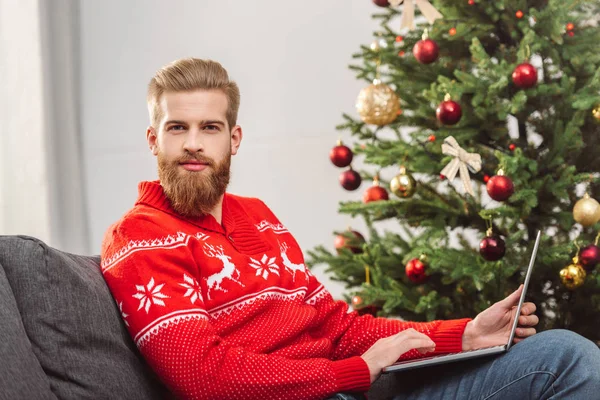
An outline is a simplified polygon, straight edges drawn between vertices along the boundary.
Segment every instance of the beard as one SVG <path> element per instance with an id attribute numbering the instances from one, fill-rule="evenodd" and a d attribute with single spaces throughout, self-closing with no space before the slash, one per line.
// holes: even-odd
<path id="1" fill-rule="evenodd" d="M 185 156 L 175 160 L 169 160 L 159 151 L 158 156 L 158 175 L 165 194 L 176 212 L 186 217 L 197 217 L 209 214 L 218 203 L 221 197 L 225 192 L 230 180 L 230 174 L 231 152 L 229 151 L 221 162 L 217 163 L 210 158 L 199 154 L 194 155 L 189 153 Z M 203 171 L 188 171 L 181 168 L 180 163 L 195 160 L 208 165 Z"/>

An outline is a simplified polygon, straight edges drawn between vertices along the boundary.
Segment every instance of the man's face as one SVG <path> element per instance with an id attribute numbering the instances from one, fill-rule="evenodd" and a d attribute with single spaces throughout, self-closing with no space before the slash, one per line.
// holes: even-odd
<path id="1" fill-rule="evenodd" d="M 148 127 L 147 138 L 151 151 L 158 159 L 158 172 L 161 183 L 174 209 L 182 215 L 194 217 L 207 214 L 217 205 L 229 182 L 231 155 L 236 155 L 242 138 L 242 132 L 239 126 L 229 127 L 226 118 L 226 113 L 228 104 L 226 95 L 221 90 L 198 90 L 189 92 L 167 92 L 162 95 L 160 105 L 163 114 L 158 127 Z"/>

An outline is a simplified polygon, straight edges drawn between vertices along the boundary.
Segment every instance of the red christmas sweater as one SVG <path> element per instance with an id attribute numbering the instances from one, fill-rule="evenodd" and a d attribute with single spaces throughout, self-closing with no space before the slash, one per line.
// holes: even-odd
<path id="1" fill-rule="evenodd" d="M 369 370 L 361 355 L 379 339 L 411 327 L 431 337 L 436 344 L 436 353 L 461 351 L 462 332 L 469 319 L 415 323 L 356 315 L 343 301 L 336 301 L 305 266 L 302 252 L 293 236 L 261 200 L 228 194 L 224 195 L 222 224 L 217 223 L 214 217 L 183 218 L 172 209 L 159 182 L 140 182 L 138 199 L 134 207 L 106 232 L 102 247 L 102 273 L 121 311 L 124 322 L 144 358 L 175 395 L 184 399 L 323 399 L 339 391 L 367 391 L 370 386 Z M 401 358 L 419 357 L 417 350 L 411 350 Z"/>

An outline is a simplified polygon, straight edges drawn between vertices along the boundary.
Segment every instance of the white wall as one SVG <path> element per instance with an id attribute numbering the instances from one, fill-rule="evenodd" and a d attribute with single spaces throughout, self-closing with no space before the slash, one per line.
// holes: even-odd
<path id="1" fill-rule="evenodd" d="M 46 144 L 45 113 L 43 102 L 44 94 L 42 78 L 43 74 L 42 53 L 40 46 L 40 28 L 38 0 L 24 0 L 20 1 L 0 0 L 0 189 L 0 235 L 27 234 L 50 242 L 50 224 L 49 197 Z"/>
<path id="2" fill-rule="evenodd" d="M 220 61 L 240 87 L 242 98 L 239 119 L 245 134 L 240 154 L 234 156 L 231 193 L 262 198 L 292 232 L 305 251 L 321 243 L 333 248 L 333 231 L 343 229 L 350 224 L 361 230 L 363 225 L 337 213 L 338 201 L 359 199 L 367 185 L 352 193 L 345 192 L 338 184 L 339 170 L 330 163 L 328 155 L 338 136 L 334 126 L 341 122 L 341 112 L 353 112 L 356 96 L 365 83 L 357 81 L 347 67 L 359 45 L 370 43 L 378 24 L 369 17 L 377 8 L 368 0 L 241 1 L 237 0 L 203 1 L 108 0 L 81 2 L 82 110 L 83 157 L 85 165 L 92 251 L 98 253 L 105 229 L 133 205 L 137 194 L 137 182 L 156 178 L 155 160 L 148 151 L 145 141 L 145 129 L 148 123 L 145 101 L 147 83 L 157 69 L 174 59 L 190 56 Z M 338 298 L 342 292 L 342 285 L 330 282 L 320 270 L 315 273 Z"/>

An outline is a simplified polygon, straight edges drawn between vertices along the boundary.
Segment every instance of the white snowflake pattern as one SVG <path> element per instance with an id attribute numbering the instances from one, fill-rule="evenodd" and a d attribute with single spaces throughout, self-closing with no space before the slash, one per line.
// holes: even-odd
<path id="1" fill-rule="evenodd" d="M 162 299 L 168 298 L 170 297 L 160 292 L 165 284 L 155 285 L 153 276 L 146 286 L 140 285 L 136 285 L 136 289 L 138 290 L 138 293 L 134 294 L 133 297 L 140 300 L 140 304 L 138 308 L 138 311 L 144 307 L 147 314 L 150 308 L 151 304 L 159 305 L 164 307 L 166 305 Z"/>
<path id="2" fill-rule="evenodd" d="M 190 300 L 192 304 L 196 304 L 195 303 L 198 298 L 203 303 L 203 298 L 200 289 L 199 283 L 194 279 L 184 274 L 183 277 L 185 283 L 179 283 L 179 285 L 187 289 L 186 294 L 185 292 L 184 297 L 189 297 L 191 295 Z"/>
<path id="3" fill-rule="evenodd" d="M 128 326 L 129 326 L 128 320 L 127 322 L 126 319 L 129 315 L 124 312 L 123 311 L 122 305 L 123 307 L 123 302 L 120 302 L 119 307 L 119 311 L 120 309 L 121 315 L 123 320 L 127 327 Z"/>
<path id="4" fill-rule="evenodd" d="M 256 270 L 256 276 L 262 276 L 266 280 L 268 277 L 269 273 L 273 273 L 279 276 L 279 266 L 275 262 L 275 257 L 269 258 L 265 253 L 260 261 L 258 261 L 251 257 L 249 259 L 253 262 L 248 265 Z"/>

